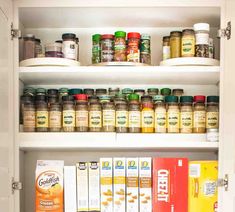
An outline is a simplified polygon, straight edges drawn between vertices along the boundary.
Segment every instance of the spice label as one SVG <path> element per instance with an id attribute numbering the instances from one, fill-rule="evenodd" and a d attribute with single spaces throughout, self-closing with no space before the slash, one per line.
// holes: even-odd
<path id="1" fill-rule="evenodd" d="M 61 128 L 61 112 L 59 111 L 50 111 L 49 116 L 49 127 L 52 128 Z"/>
<path id="2" fill-rule="evenodd" d="M 37 111 L 36 114 L 36 127 L 39 128 L 48 128 L 48 111 Z"/>
<path id="3" fill-rule="evenodd" d="M 155 112 L 155 132 L 166 132 L 166 110 L 159 110 Z"/>
<path id="4" fill-rule="evenodd" d="M 142 128 L 147 127 L 149 127 L 153 128 L 154 126 L 154 111 L 142 111 Z"/>
<path id="5" fill-rule="evenodd" d="M 115 110 L 103 110 L 103 126 L 115 126 Z"/>
<path id="6" fill-rule="evenodd" d="M 76 58 L 76 43 L 73 41 L 63 41 L 62 47 L 62 51 L 64 56 L 64 58 L 75 60 Z"/>
<path id="7" fill-rule="evenodd" d="M 63 127 L 75 127 L 75 111 L 73 110 L 64 110 L 63 113 Z"/>
<path id="8" fill-rule="evenodd" d="M 180 115 L 180 128 L 183 129 L 187 128 L 188 129 L 192 129 L 193 119 L 193 113 L 191 112 L 181 112 Z"/>
<path id="9" fill-rule="evenodd" d="M 23 118 L 24 127 L 28 128 L 27 127 L 31 128 L 31 127 L 35 128 L 35 123 L 36 121 L 35 116 L 35 112 L 33 111 L 25 111 L 24 114 L 24 120 Z"/>
<path id="10" fill-rule="evenodd" d="M 143 40 L 141 41 L 140 50 L 141 54 L 150 54 L 150 40 L 149 40 L 145 39 L 147 40 Z"/>
<path id="11" fill-rule="evenodd" d="M 88 127 L 88 111 L 76 111 L 76 127 Z"/>
<path id="12" fill-rule="evenodd" d="M 207 112 L 206 115 L 206 128 L 209 129 L 214 129 L 219 127 L 219 112 Z"/>
<path id="13" fill-rule="evenodd" d="M 121 51 L 126 49 L 126 47 L 125 42 L 121 41 L 116 41 L 115 43 L 114 50 L 117 51 Z"/>
<path id="14" fill-rule="evenodd" d="M 183 36 L 182 39 L 182 56 L 193 55 L 194 57 L 195 53 L 195 37 L 193 36 Z"/>
<path id="15" fill-rule="evenodd" d="M 171 112 L 167 112 L 167 127 L 169 132 L 175 131 L 178 132 L 179 130 L 179 112 L 177 111 L 169 111 Z"/>
<path id="16" fill-rule="evenodd" d="M 171 59 L 169 58 L 171 57 L 170 54 L 171 54 L 170 51 L 170 46 L 163 46 L 163 60 Z"/>
<path id="17" fill-rule="evenodd" d="M 116 127 L 128 127 L 128 111 L 116 111 Z"/>
<path id="18" fill-rule="evenodd" d="M 206 112 L 204 111 L 194 111 L 194 119 L 193 117 L 194 122 L 193 127 L 196 128 L 200 128 L 198 127 L 205 128 L 206 124 Z"/>
<path id="19" fill-rule="evenodd" d="M 196 45 L 200 45 L 201 44 L 205 45 L 209 45 L 209 33 L 197 33 L 195 34 L 196 40 Z"/>
<path id="20" fill-rule="evenodd" d="M 99 52 L 101 49 L 99 44 L 93 44 L 92 49 L 92 53 L 98 53 L 99 55 Z"/>
<path id="21" fill-rule="evenodd" d="M 130 127 L 135 127 L 140 128 L 141 126 L 141 113 L 138 111 L 129 111 L 129 127 L 132 128 Z"/>
<path id="22" fill-rule="evenodd" d="M 101 111 L 90 111 L 89 116 L 89 127 L 97 127 L 101 128 L 102 126 L 102 118 Z"/>
<path id="23" fill-rule="evenodd" d="M 134 53 L 129 53 L 127 56 L 127 61 L 130 62 L 139 62 L 140 60 L 140 52 L 139 51 L 136 53 L 132 52 Z"/>

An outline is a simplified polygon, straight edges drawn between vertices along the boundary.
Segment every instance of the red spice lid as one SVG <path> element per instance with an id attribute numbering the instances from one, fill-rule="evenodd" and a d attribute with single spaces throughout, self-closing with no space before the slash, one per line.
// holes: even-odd
<path id="1" fill-rule="evenodd" d="M 206 97 L 202 95 L 196 95 L 198 96 L 194 96 L 194 102 L 200 102 L 204 103 L 205 101 L 205 99 Z"/>
<path id="2" fill-rule="evenodd" d="M 136 32 L 130 32 L 130 34 L 129 32 L 127 36 L 129 40 L 129 38 L 136 38 L 140 39 L 141 36 L 140 33 Z"/>
<path id="3" fill-rule="evenodd" d="M 76 94 L 75 97 L 76 100 L 87 100 L 88 98 L 86 94 Z"/>
<path id="4" fill-rule="evenodd" d="M 103 34 L 101 37 L 101 39 L 114 39 L 114 35 L 110 34 Z"/>

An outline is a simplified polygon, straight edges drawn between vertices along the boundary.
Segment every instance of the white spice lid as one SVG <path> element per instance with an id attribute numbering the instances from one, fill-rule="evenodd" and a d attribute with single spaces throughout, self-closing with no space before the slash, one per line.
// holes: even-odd
<path id="1" fill-rule="evenodd" d="M 209 31 L 210 29 L 210 25 L 207 23 L 198 23 L 194 24 L 194 30 L 197 31 Z"/>

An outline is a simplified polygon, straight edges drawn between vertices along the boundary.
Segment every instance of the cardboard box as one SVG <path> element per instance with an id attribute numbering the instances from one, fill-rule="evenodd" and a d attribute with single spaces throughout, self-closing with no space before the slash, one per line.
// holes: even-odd
<path id="1" fill-rule="evenodd" d="M 88 205 L 88 164 L 85 162 L 80 162 L 76 164 L 77 168 L 77 211 L 80 212 L 88 211 L 89 210 Z"/>
<path id="2" fill-rule="evenodd" d="M 153 161 L 153 211 L 165 211 L 184 212 L 188 212 L 188 159 L 184 158 L 154 158 Z"/>
<path id="3" fill-rule="evenodd" d="M 112 212 L 113 210 L 113 171 L 112 167 L 113 165 L 112 158 L 100 158 L 100 173 L 101 191 L 101 212 Z"/>
<path id="4" fill-rule="evenodd" d="M 139 163 L 138 162 L 138 158 L 127 158 L 126 161 L 126 165 L 127 169 L 126 174 L 126 197 L 126 212 L 135 212 L 139 211 L 139 189 L 138 168 Z"/>
<path id="5" fill-rule="evenodd" d="M 90 162 L 89 165 L 89 211 L 96 212 L 100 212 L 100 175 L 99 162 Z"/>
<path id="6" fill-rule="evenodd" d="M 64 169 L 64 212 L 76 212 L 77 210 L 77 198 L 76 181 L 76 166 L 65 166 Z"/>
<path id="7" fill-rule="evenodd" d="M 36 203 L 35 201 L 36 212 L 43 212 L 47 211 L 54 212 L 63 212 L 64 210 L 64 202 L 63 195 L 64 191 L 63 184 L 63 175 L 64 161 L 42 160 L 38 160 L 37 162 L 36 173 L 35 188 L 36 186 Z"/>
<path id="8" fill-rule="evenodd" d="M 151 157 L 147 157 L 145 158 L 139 158 L 139 205 L 139 212 L 152 212 L 152 159 Z"/>
<path id="9" fill-rule="evenodd" d="M 114 197 L 113 195 L 114 201 L 113 206 L 114 212 L 125 212 L 125 197 L 126 191 L 125 193 L 126 183 L 125 184 L 126 176 L 126 162 L 125 158 L 113 158 L 113 175 L 114 173 L 113 180 L 113 186 L 114 192 L 113 190 Z"/>
<path id="10" fill-rule="evenodd" d="M 218 175 L 218 162 L 216 161 L 193 161 L 189 162 L 189 200 L 189 212 L 217 212 L 218 210 L 217 204 L 218 198 L 218 189 L 216 185 L 217 185 Z"/>

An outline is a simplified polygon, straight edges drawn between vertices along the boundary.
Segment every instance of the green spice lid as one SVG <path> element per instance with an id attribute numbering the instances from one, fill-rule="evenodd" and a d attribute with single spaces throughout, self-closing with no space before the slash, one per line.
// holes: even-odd
<path id="1" fill-rule="evenodd" d="M 46 89 L 42 88 L 37 88 L 36 91 L 37 95 L 39 93 L 46 93 Z"/>
<path id="2" fill-rule="evenodd" d="M 148 88 L 147 91 L 148 93 L 153 92 L 158 93 L 159 91 L 159 89 L 157 88 Z"/>
<path id="3" fill-rule="evenodd" d="M 135 100 L 139 101 L 139 95 L 137 94 L 132 93 L 131 95 L 130 93 L 128 97 L 129 101 Z"/>
<path id="4" fill-rule="evenodd" d="M 69 89 L 69 95 L 71 95 L 82 94 L 83 92 L 83 90 L 79 88 L 72 88 L 74 89 Z"/>
<path id="5" fill-rule="evenodd" d="M 169 103 L 178 103 L 178 96 L 177 96 L 169 95 L 171 96 L 166 96 L 165 99 L 166 102 Z"/>
<path id="6" fill-rule="evenodd" d="M 154 96 L 153 97 L 153 101 L 155 102 L 159 102 L 160 101 L 164 102 L 165 99 L 163 95 L 156 95 Z"/>
<path id="7" fill-rule="evenodd" d="M 36 92 L 35 88 L 31 87 L 25 87 L 23 91 L 24 94 L 27 95 L 34 96 Z"/>
<path id="8" fill-rule="evenodd" d="M 142 34 L 141 37 L 142 40 L 150 40 L 151 39 L 150 35 L 146 34 Z"/>
<path id="9" fill-rule="evenodd" d="M 219 103 L 219 96 L 207 96 L 207 101 L 208 103 L 211 102 Z"/>
<path id="10" fill-rule="evenodd" d="M 161 91 L 161 95 L 162 95 L 166 96 L 171 95 L 171 89 L 169 88 L 162 88 Z"/>
<path id="11" fill-rule="evenodd" d="M 60 88 L 59 91 L 59 93 L 68 93 L 69 89 L 67 88 Z"/>
<path id="12" fill-rule="evenodd" d="M 96 34 L 92 35 L 92 40 L 95 41 L 100 41 L 101 39 L 101 35 L 99 34 Z"/>
<path id="13" fill-rule="evenodd" d="M 115 37 L 118 38 L 122 37 L 120 38 L 126 38 L 126 32 L 122 31 L 116 31 L 115 33 Z"/>
<path id="14" fill-rule="evenodd" d="M 125 88 L 123 89 L 122 90 L 122 94 L 129 94 L 133 93 L 133 89 L 129 88 Z"/>
<path id="15" fill-rule="evenodd" d="M 193 96 L 181 96 L 180 98 L 180 102 L 183 103 L 193 103 Z"/>
<path id="16" fill-rule="evenodd" d="M 117 93 L 115 96 L 115 98 L 120 98 L 125 99 L 127 97 L 125 95 L 121 93 Z"/>

